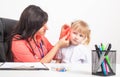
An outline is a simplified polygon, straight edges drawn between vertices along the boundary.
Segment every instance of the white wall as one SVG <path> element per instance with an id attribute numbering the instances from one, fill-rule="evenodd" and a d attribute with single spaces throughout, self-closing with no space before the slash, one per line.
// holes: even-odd
<path id="1" fill-rule="evenodd" d="M 117 62 L 120 63 L 120 30 L 119 32 L 120 26 L 120 0 L 0 0 L 0 17 L 10 18 L 19 20 L 20 15 L 24 8 L 31 4 L 34 4 L 39 6 L 49 14 L 49 18 L 48 25 L 49 29 L 47 32 L 46 37 L 48 37 L 50 42 L 54 45 L 57 41 L 58 40 L 61 26 L 65 23 L 69 24 L 73 21 L 77 19 L 81 19 L 86 21 L 89 25 L 91 29 L 92 33 L 91 34 L 91 41 L 90 46 L 91 50 L 94 49 L 94 44 L 100 44 L 101 42 L 106 44 L 108 43 L 112 43 L 112 48 L 113 50 L 117 50 Z"/>

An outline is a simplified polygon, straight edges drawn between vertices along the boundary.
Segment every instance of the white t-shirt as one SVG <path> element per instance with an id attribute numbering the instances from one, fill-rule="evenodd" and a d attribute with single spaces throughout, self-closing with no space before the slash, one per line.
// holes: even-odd
<path id="1" fill-rule="evenodd" d="M 65 63 L 91 63 L 91 51 L 85 46 L 80 44 L 76 46 L 74 46 L 72 45 L 66 48 L 63 48 L 59 50 L 56 56 L 57 59 L 61 59 L 62 61 L 60 62 Z"/>

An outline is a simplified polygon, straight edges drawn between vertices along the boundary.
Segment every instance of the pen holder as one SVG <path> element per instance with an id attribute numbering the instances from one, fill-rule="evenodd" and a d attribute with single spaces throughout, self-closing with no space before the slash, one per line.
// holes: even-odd
<path id="1" fill-rule="evenodd" d="M 102 53 L 98 53 L 101 51 L 97 50 L 92 50 L 92 75 L 106 76 L 109 76 L 117 74 L 116 73 L 116 50 L 110 50 L 108 54 L 106 55 L 104 54 L 108 51 L 103 50 L 105 51 L 102 51 Z"/>

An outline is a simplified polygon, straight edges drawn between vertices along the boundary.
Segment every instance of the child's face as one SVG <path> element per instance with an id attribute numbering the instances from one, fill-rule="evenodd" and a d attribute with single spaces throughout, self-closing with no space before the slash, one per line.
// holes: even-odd
<path id="1" fill-rule="evenodd" d="M 71 30 L 70 39 L 70 43 L 73 45 L 77 45 L 82 43 L 85 38 L 85 35 L 84 35 L 79 32 L 75 30 Z"/>

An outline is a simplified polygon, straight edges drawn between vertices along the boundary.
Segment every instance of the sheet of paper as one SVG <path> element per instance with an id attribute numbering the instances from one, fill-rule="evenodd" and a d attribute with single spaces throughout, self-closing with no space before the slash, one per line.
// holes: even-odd
<path id="1" fill-rule="evenodd" d="M 48 68 L 43 64 L 39 62 L 24 62 L 26 63 L 20 62 L 6 62 L 2 64 L 1 63 L 0 70 L 5 70 L 3 69 L 8 70 L 48 70 Z"/>

